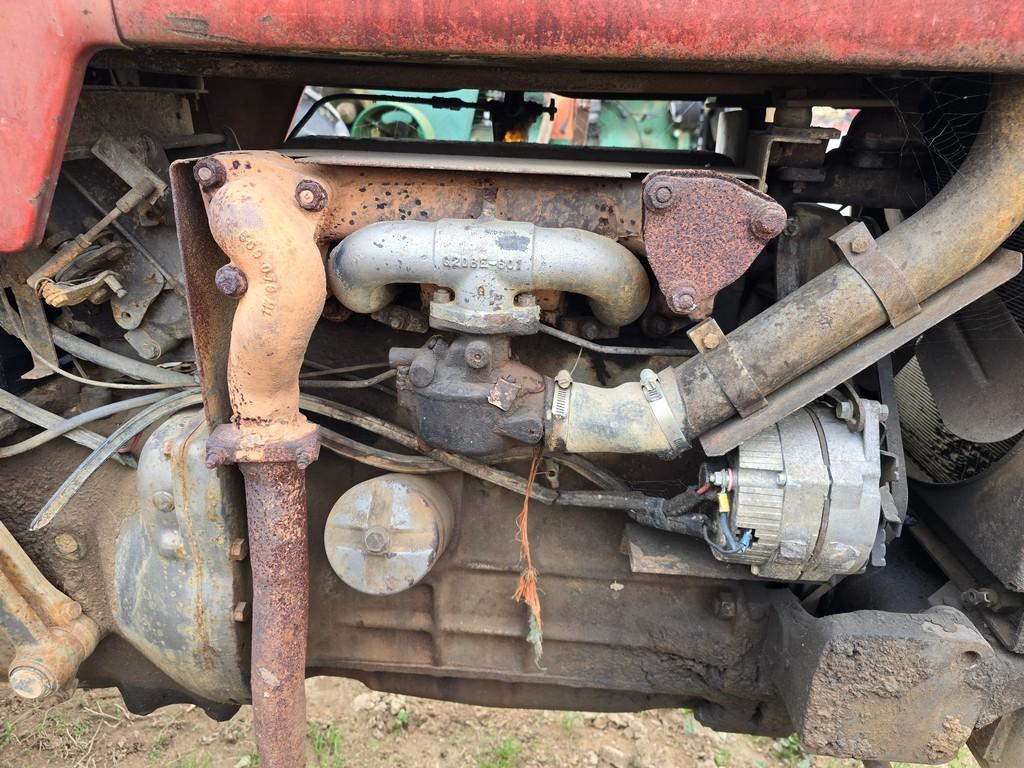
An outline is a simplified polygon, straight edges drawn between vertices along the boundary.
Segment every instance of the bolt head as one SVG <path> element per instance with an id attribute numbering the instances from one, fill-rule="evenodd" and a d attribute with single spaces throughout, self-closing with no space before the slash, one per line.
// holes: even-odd
<path id="1" fill-rule="evenodd" d="M 846 420 L 853 418 L 854 414 L 854 407 L 852 403 L 848 401 L 844 401 L 836 405 L 836 415 L 839 419 Z"/>
<path id="2" fill-rule="evenodd" d="M 720 344 L 720 339 L 718 335 L 713 333 L 708 333 L 703 337 L 702 342 L 705 349 L 712 350 L 717 348 Z"/>
<path id="3" fill-rule="evenodd" d="M 644 200 L 648 208 L 654 210 L 661 210 L 667 208 L 673 203 L 674 193 L 670 185 L 663 181 L 655 182 L 655 183 L 645 190 Z"/>
<path id="4" fill-rule="evenodd" d="M 169 512 L 173 510 L 175 506 L 173 494 L 165 491 L 158 491 L 153 494 L 152 501 L 157 510 L 163 512 Z"/>
<path id="5" fill-rule="evenodd" d="M 448 288 L 439 288 L 434 291 L 432 298 L 432 301 L 439 303 L 447 303 L 451 302 L 453 298 L 452 293 Z"/>
<path id="6" fill-rule="evenodd" d="M 387 532 L 382 528 L 376 526 L 368 529 L 364 537 L 364 545 L 367 552 L 373 554 L 380 554 L 385 552 L 388 547 L 388 539 Z"/>
<path id="7" fill-rule="evenodd" d="M 666 301 L 667 305 L 671 311 L 677 314 L 686 314 L 695 310 L 697 307 L 693 294 L 684 289 L 666 294 Z"/>
<path id="8" fill-rule="evenodd" d="M 227 179 L 227 173 L 225 167 L 217 160 L 211 157 L 199 160 L 193 168 L 193 175 L 201 189 L 209 191 L 224 184 Z"/>
<path id="9" fill-rule="evenodd" d="M 295 196 L 296 201 L 301 208 L 308 211 L 321 211 L 326 207 L 327 201 L 327 193 L 323 186 L 314 180 L 306 179 L 299 182 L 296 187 Z"/>
<path id="10" fill-rule="evenodd" d="M 514 301 L 516 306 L 521 307 L 531 307 L 536 305 L 536 297 L 530 293 L 524 293 L 516 296 Z"/>
<path id="11" fill-rule="evenodd" d="M 856 254 L 861 254 L 866 252 L 869 247 L 869 241 L 863 237 L 855 237 L 850 244 L 850 250 Z"/>
<path id="12" fill-rule="evenodd" d="M 248 622 L 251 615 L 251 609 L 249 603 L 244 601 L 236 603 L 232 611 L 232 618 L 235 623 L 243 623 Z"/>
<path id="13" fill-rule="evenodd" d="M 234 298 L 241 298 L 247 291 L 248 285 L 245 273 L 237 267 L 231 264 L 227 264 L 219 268 L 215 275 L 215 284 L 219 291 L 228 296 Z"/>
<path id="14" fill-rule="evenodd" d="M 491 357 L 491 351 L 487 342 L 481 341 L 472 341 L 465 347 L 465 359 L 466 363 L 470 368 L 477 369 L 483 369 L 489 365 Z"/>
<path id="15" fill-rule="evenodd" d="M 787 223 L 787 217 L 784 209 L 776 203 L 765 202 L 753 212 L 750 221 L 750 231 L 756 237 L 766 241 L 775 237 L 783 231 Z"/>

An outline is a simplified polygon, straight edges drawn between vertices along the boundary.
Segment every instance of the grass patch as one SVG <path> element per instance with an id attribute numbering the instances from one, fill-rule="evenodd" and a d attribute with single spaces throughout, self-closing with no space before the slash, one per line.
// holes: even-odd
<path id="1" fill-rule="evenodd" d="M 568 735 L 571 735 L 582 722 L 582 716 L 576 712 L 565 712 L 561 714 L 559 722 L 562 731 Z"/>
<path id="2" fill-rule="evenodd" d="M 320 768 L 342 768 L 345 763 L 340 753 L 343 740 L 342 732 L 333 724 L 329 723 L 325 725 L 310 724 L 309 737 L 316 761 L 316 765 Z"/>
<path id="3" fill-rule="evenodd" d="M 522 745 L 510 738 L 504 738 L 483 757 L 479 761 L 478 768 L 512 768 L 516 765 L 523 750 Z"/>

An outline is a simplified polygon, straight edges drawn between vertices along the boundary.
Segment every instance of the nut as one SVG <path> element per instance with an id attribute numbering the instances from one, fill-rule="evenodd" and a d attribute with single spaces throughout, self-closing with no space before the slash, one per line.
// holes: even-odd
<path id="1" fill-rule="evenodd" d="M 198 161 L 193 168 L 193 174 L 201 189 L 208 191 L 212 190 L 224 184 L 227 179 L 227 173 L 225 167 L 217 160 L 209 156 Z"/>
<path id="2" fill-rule="evenodd" d="M 713 333 L 707 333 L 702 340 L 702 344 L 705 349 L 712 350 L 717 348 L 720 344 L 720 339 L 718 335 Z"/>
<path id="3" fill-rule="evenodd" d="M 215 283 L 218 289 L 224 294 L 233 298 L 240 298 L 246 294 L 248 285 L 246 275 L 242 270 L 230 263 L 219 268 L 215 275 Z"/>
<path id="4" fill-rule="evenodd" d="M 644 201 L 648 208 L 655 210 L 661 210 L 667 208 L 672 204 L 674 193 L 671 187 L 665 181 L 659 181 L 644 189 Z"/>
<path id="5" fill-rule="evenodd" d="M 854 418 L 854 406 L 852 402 L 848 401 L 843 401 L 836 405 L 836 417 L 845 421 Z"/>
<path id="6" fill-rule="evenodd" d="M 432 301 L 438 303 L 448 303 L 452 301 L 452 292 L 446 288 L 439 288 L 434 291 L 432 298 Z"/>
<path id="7" fill-rule="evenodd" d="M 314 212 L 323 210 L 326 206 L 327 202 L 327 193 L 323 186 L 314 180 L 306 179 L 299 182 L 296 187 L 295 196 L 296 201 L 301 208 L 305 210 Z"/>
<path id="8" fill-rule="evenodd" d="M 697 307 L 693 294 L 686 289 L 681 289 L 666 295 L 666 304 L 671 311 L 677 314 L 686 314 L 696 309 Z"/>
<path id="9" fill-rule="evenodd" d="M 243 561 L 248 555 L 248 547 L 247 540 L 243 538 L 234 538 L 229 547 L 228 558 L 232 561 Z"/>
<path id="10" fill-rule="evenodd" d="M 580 333 L 583 338 L 589 340 L 593 340 L 598 338 L 601 332 L 601 324 L 597 321 L 592 319 L 588 319 L 581 324 Z"/>
<path id="11" fill-rule="evenodd" d="M 864 237 L 855 237 L 850 244 L 850 249 L 852 253 L 858 254 L 862 254 L 866 252 L 870 246 L 870 243 L 868 239 Z"/>

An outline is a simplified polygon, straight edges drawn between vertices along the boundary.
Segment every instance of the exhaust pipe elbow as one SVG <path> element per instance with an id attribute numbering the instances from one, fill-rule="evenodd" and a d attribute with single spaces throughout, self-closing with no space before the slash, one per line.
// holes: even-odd
<path id="1" fill-rule="evenodd" d="M 451 289 L 461 329 L 473 332 L 535 333 L 539 314 L 535 306 L 517 313 L 516 295 L 542 289 L 567 291 L 587 296 L 596 318 L 606 325 L 620 327 L 636 320 L 645 309 L 651 289 L 643 266 L 629 250 L 606 237 L 578 229 L 537 227 L 533 224 L 484 218 L 473 220 L 443 220 L 435 222 L 390 221 L 370 225 L 347 237 L 331 253 L 328 279 L 332 293 L 349 309 L 362 313 L 378 312 L 393 300 L 401 283 L 432 283 Z M 511 322 L 495 329 L 486 317 L 508 316 Z M 431 307 L 431 314 L 434 321 L 450 320 L 450 313 Z"/>
<path id="2" fill-rule="evenodd" d="M 218 272 L 218 288 L 239 299 L 232 327 L 228 367 L 228 387 L 233 411 L 239 424 L 293 423 L 300 418 L 298 376 L 307 345 L 327 294 L 322 252 L 315 239 L 319 217 L 298 207 L 290 192 L 305 177 L 279 162 L 260 162 L 261 173 L 232 177 L 208 199 L 207 209 L 212 235 L 231 262 Z"/>

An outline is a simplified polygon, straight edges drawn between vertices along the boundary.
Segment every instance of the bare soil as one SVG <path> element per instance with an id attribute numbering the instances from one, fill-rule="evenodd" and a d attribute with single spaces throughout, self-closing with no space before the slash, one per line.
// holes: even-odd
<path id="1" fill-rule="evenodd" d="M 702 726 L 685 710 L 656 710 L 638 714 L 602 714 L 485 708 L 372 692 L 356 681 L 316 677 L 307 682 L 309 728 L 307 763 L 317 768 L 376 768 L 380 766 L 502 768 L 580 767 L 592 768 L 854 768 L 860 761 L 805 756 L 796 738 L 772 739 L 718 733 Z M 79 691 L 62 703 L 33 704 L 22 701 L 0 687 L 0 765 L 4 768 L 36 768 L 42 766 L 145 768 L 252 768 L 258 764 L 252 734 L 250 707 L 244 707 L 230 722 L 215 723 L 194 707 L 175 704 L 143 718 L 127 713 L 116 690 Z M 977 768 L 965 754 L 951 765 L 957 768 Z"/>

